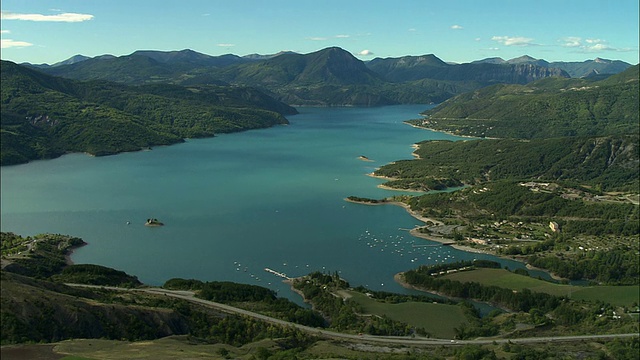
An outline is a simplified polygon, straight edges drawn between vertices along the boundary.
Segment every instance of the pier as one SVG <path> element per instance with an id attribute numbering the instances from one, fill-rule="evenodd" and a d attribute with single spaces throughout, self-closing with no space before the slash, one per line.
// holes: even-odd
<path id="1" fill-rule="evenodd" d="M 280 272 L 278 272 L 269 268 L 264 268 L 264 271 L 268 272 L 285 279 L 287 280 L 291 280 L 292 279 L 285 274 Z"/>

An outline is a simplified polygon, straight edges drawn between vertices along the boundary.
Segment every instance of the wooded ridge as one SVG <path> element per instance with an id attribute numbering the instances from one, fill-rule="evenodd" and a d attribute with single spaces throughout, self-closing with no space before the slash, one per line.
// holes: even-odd
<path id="1" fill-rule="evenodd" d="M 21 163 L 31 160 L 53 158 L 68 152 L 84 152 L 98 156 L 143 149 L 156 145 L 165 145 L 180 142 L 185 138 L 192 138 L 213 136 L 217 133 L 226 133 L 266 127 L 288 123 L 284 115 L 298 113 L 294 108 L 277 101 L 257 90 L 248 87 L 211 85 L 186 87 L 164 84 L 132 86 L 101 81 L 83 82 L 55 77 L 6 61 L 2 61 L 1 68 L 2 103 L 0 129 L 1 141 L 0 164 L 5 165 Z"/>

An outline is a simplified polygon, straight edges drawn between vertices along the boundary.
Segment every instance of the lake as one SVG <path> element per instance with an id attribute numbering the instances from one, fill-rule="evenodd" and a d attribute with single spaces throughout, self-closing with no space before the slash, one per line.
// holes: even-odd
<path id="1" fill-rule="evenodd" d="M 312 271 L 337 272 L 353 285 L 363 285 L 375 290 L 408 292 L 392 280 L 395 273 L 422 265 L 477 258 L 498 260 L 493 256 L 473 254 L 441 246 L 427 247 L 419 245 L 436 244 L 409 235 L 407 230 L 421 224 L 403 209 L 394 205 L 370 206 L 344 202 L 347 196 L 382 198 L 398 192 L 376 188 L 382 181 L 366 175 L 378 167 L 395 160 L 412 158 L 412 144 L 424 140 L 461 140 L 451 135 L 414 128 L 402 122 L 419 116 L 429 105 L 403 105 L 372 108 L 299 108 L 300 114 L 289 117 L 290 125 L 188 141 L 182 144 L 98 158 L 80 154 L 70 154 L 57 159 L 1 168 L 1 229 L 26 236 L 41 233 L 60 233 L 81 237 L 89 244 L 75 251 L 72 258 L 75 263 L 92 263 L 123 270 L 150 285 L 159 285 L 174 277 L 199 279 L 205 281 L 231 281 L 266 286 L 289 298 L 297 297 L 274 275 L 263 270 L 268 267 L 293 277 L 307 274 Z M 147 218 L 156 218 L 165 223 L 164 227 L 144 227 Z M 499 260 L 511 268 L 524 267 L 515 261 Z M 362 154 L 373 161 L 367 162 L 358 159 Z"/>

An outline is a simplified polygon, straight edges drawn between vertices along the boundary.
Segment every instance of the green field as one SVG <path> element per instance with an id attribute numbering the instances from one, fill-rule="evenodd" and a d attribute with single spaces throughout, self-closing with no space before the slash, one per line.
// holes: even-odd
<path id="1" fill-rule="evenodd" d="M 598 300 L 618 306 L 629 306 L 635 303 L 640 303 L 640 286 L 578 286 L 557 284 L 513 273 L 503 269 L 493 269 L 483 268 L 471 271 L 459 272 L 446 275 L 443 277 L 448 279 L 463 282 L 477 282 L 484 285 L 497 286 L 517 290 L 521 290 L 526 288 L 532 291 L 546 293 L 558 296 L 565 296 L 579 300 L 597 301 Z"/>
<path id="2" fill-rule="evenodd" d="M 455 334 L 453 329 L 467 322 L 462 310 L 459 306 L 434 303 L 412 302 L 393 304 L 376 301 L 359 292 L 345 291 L 351 298 L 362 306 L 367 314 L 376 315 L 380 316 L 384 315 L 394 320 L 404 322 L 412 326 L 423 328 L 434 337 L 441 338 L 453 338 Z"/>

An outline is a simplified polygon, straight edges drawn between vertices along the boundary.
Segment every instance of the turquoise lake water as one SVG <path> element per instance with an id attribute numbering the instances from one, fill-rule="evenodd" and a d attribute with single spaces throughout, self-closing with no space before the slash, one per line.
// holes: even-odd
<path id="1" fill-rule="evenodd" d="M 269 287 L 290 298 L 297 297 L 275 276 L 263 270 L 267 267 L 294 277 L 314 271 L 338 272 L 353 285 L 363 285 L 376 290 L 407 292 L 392 280 L 395 273 L 425 264 L 476 258 L 497 259 L 491 256 L 467 253 L 443 246 L 424 247 L 434 243 L 412 237 L 406 230 L 421 224 L 403 209 L 394 205 L 368 206 L 343 201 L 349 195 L 376 198 L 390 196 L 396 192 L 376 188 L 383 181 L 366 176 L 378 167 L 395 160 L 412 158 L 412 144 L 427 139 L 461 140 L 453 136 L 414 128 L 401 122 L 418 116 L 428 105 L 405 105 L 374 108 L 299 108 L 300 114 L 289 117 L 290 125 L 194 140 L 181 144 L 144 151 L 97 158 L 81 154 L 70 154 L 57 159 L 1 168 L 1 229 L 26 236 L 45 232 L 68 234 L 82 238 L 90 244 L 75 251 L 72 258 L 75 263 L 94 263 L 122 270 L 151 285 L 159 285 L 174 277 L 199 279 L 205 281 L 232 281 Z M 147 218 L 156 218 L 165 223 L 165 227 L 153 228 L 143 226 Z M 514 268 L 523 266 L 517 262 L 501 260 L 504 265 Z M 372 162 L 359 161 L 359 155 L 367 156 Z"/>

